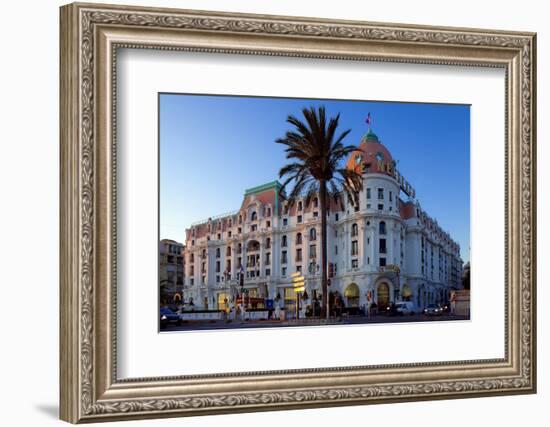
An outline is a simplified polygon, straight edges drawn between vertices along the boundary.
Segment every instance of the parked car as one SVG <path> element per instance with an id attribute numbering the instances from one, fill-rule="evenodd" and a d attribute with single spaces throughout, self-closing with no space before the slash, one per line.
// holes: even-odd
<path id="1" fill-rule="evenodd" d="M 415 312 L 415 310 L 413 302 L 409 301 L 404 301 L 402 302 L 398 302 L 395 304 L 395 308 L 398 315 L 405 315 L 405 314 L 409 315 L 413 315 Z"/>
<path id="2" fill-rule="evenodd" d="M 423 311 L 424 315 L 431 316 L 438 316 L 443 314 L 443 310 L 439 305 L 435 304 L 429 304 Z"/>
<path id="3" fill-rule="evenodd" d="M 182 322 L 180 316 L 168 308 L 164 307 L 160 309 L 160 328 L 164 328 L 171 324 L 180 326 Z"/>

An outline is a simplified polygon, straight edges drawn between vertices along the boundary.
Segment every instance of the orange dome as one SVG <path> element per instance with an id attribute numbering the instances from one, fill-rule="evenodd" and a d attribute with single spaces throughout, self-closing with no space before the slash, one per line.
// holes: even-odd
<path id="1" fill-rule="evenodd" d="M 395 163 L 389 151 L 384 145 L 380 143 L 378 137 L 370 130 L 362 139 L 357 150 L 352 153 L 347 162 L 347 168 L 354 169 L 358 172 L 373 173 L 380 173 L 392 176 L 394 175 L 395 167 Z"/>

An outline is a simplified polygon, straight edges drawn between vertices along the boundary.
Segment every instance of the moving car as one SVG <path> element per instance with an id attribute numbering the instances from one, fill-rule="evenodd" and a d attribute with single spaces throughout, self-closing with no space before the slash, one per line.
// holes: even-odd
<path id="1" fill-rule="evenodd" d="M 160 309 L 160 327 L 163 328 L 167 327 L 170 324 L 179 326 L 182 322 L 180 316 L 168 308 L 164 307 Z"/>
<path id="2" fill-rule="evenodd" d="M 443 310 L 439 305 L 435 304 L 429 304 L 423 311 L 424 315 L 431 316 L 438 316 L 443 314 Z"/>
<path id="3" fill-rule="evenodd" d="M 408 315 L 412 315 L 416 312 L 414 310 L 414 306 L 413 302 L 409 301 L 404 301 L 402 302 L 397 302 L 395 305 L 395 309 L 397 314 L 399 315 L 403 315 L 407 314 Z"/>

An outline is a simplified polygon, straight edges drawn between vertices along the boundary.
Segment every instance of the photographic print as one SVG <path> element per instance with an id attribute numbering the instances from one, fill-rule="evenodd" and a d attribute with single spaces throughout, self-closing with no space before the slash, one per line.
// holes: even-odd
<path id="1" fill-rule="evenodd" d="M 159 98 L 159 180 L 160 184 L 159 303 L 159 325 L 162 332 L 238 328 L 308 326 L 456 320 L 469 320 L 470 156 L 470 107 L 466 105 L 206 95 L 160 93 Z"/>

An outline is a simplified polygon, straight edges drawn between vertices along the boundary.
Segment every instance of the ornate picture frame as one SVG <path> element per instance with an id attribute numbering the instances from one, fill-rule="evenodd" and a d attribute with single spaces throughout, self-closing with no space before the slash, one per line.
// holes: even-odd
<path id="1" fill-rule="evenodd" d="M 61 37 L 60 124 L 61 146 L 60 293 L 60 349 L 61 419 L 72 423 L 288 409 L 526 393 L 536 393 L 536 100 L 536 34 L 528 33 L 269 16 L 76 3 L 61 7 Z M 505 198 L 505 357 L 501 359 L 304 369 L 298 370 L 126 379 L 117 378 L 116 289 L 117 248 L 116 219 L 116 64 L 118 48 L 167 50 L 406 63 L 498 67 L 505 70 Z"/>

